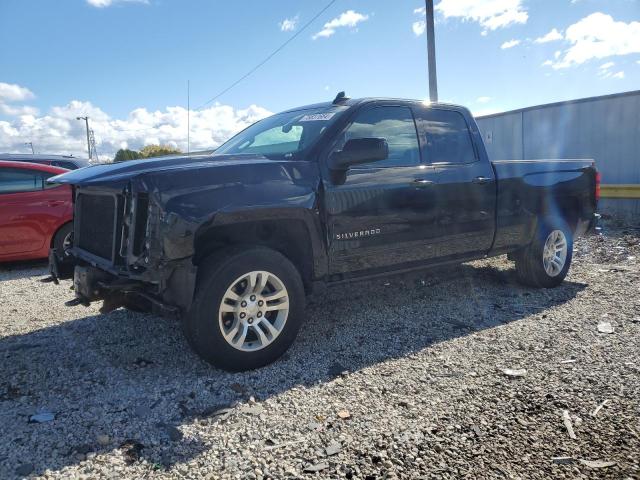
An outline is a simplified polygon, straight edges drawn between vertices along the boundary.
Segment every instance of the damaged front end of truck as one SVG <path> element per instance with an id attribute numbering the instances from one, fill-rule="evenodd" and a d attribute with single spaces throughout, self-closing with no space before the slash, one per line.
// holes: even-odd
<path id="1" fill-rule="evenodd" d="M 193 236 L 204 219 L 189 215 L 189 204 L 183 200 L 202 187 L 202 183 L 192 180 L 199 177 L 210 178 L 211 174 L 201 175 L 202 168 L 209 170 L 205 159 L 196 157 L 185 159 L 176 157 L 159 160 L 131 162 L 119 165 L 99 165 L 67 173 L 49 180 L 55 183 L 65 183 L 73 186 L 74 216 L 73 245 L 67 258 L 61 262 L 53 249 L 49 256 L 50 281 L 73 278 L 74 298 L 66 302 L 67 305 L 87 305 L 96 301 L 103 301 L 102 312 L 108 312 L 123 306 L 137 311 L 149 311 L 166 316 L 179 316 L 188 310 L 192 301 L 196 278 L 196 268 L 193 264 Z M 176 212 L 175 203 L 181 204 L 183 210 Z M 207 205 L 206 211 L 212 214 L 213 208 Z M 174 212 L 166 210 L 174 205 Z"/>
<path id="2" fill-rule="evenodd" d="M 181 316 L 188 312 L 194 297 L 197 270 L 196 257 L 209 254 L 212 246 L 235 240 L 233 232 L 244 231 L 256 241 L 266 233 L 263 228 L 270 219 L 301 217 L 308 221 L 318 221 L 312 213 L 318 176 L 315 164 L 307 162 L 272 161 L 260 156 L 244 157 L 202 157 L 167 158 L 88 167 L 49 179 L 55 183 L 65 183 L 73 186 L 74 212 L 73 245 L 66 260 L 61 263 L 54 249 L 50 253 L 50 281 L 73 278 L 74 297 L 66 305 L 87 305 L 96 301 L 103 301 L 102 313 L 121 307 L 142 311 L 150 311 L 165 316 Z"/>
<path id="3" fill-rule="evenodd" d="M 96 186 L 74 185 L 74 238 L 69 260 L 61 263 L 55 251 L 50 252 L 50 271 L 52 280 L 72 278 L 75 297 L 66 305 L 88 305 L 92 302 L 103 300 L 102 313 L 124 306 L 137 310 L 147 310 L 167 316 L 178 316 L 189 308 L 195 286 L 196 269 L 192 262 L 192 237 L 195 226 L 174 214 L 167 213 L 162 207 L 158 193 L 149 182 L 137 176 L 123 184 Z"/>

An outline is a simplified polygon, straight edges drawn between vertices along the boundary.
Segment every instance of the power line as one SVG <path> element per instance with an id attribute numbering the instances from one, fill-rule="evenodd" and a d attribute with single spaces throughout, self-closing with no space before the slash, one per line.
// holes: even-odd
<path id="1" fill-rule="evenodd" d="M 275 56 L 319 18 L 322 14 L 330 8 L 338 0 L 331 0 L 315 15 L 287 40 L 278 47 L 260 62 L 252 68 L 245 74 L 210 99 L 194 109 L 196 111 L 201 109 L 219 98 L 251 75 Z M 112 130 L 120 132 L 134 132 L 150 130 L 160 128 L 168 124 L 160 124 L 160 125 L 135 129 L 121 129 L 112 127 Z M 37 135 L 34 137 L 46 137 L 50 135 Z"/>
<path id="2" fill-rule="evenodd" d="M 230 85 L 216 95 L 193 110 L 196 111 L 201 109 L 219 98 L 252 74 L 271 59 L 304 31 L 338 0 L 332 0 L 324 7 L 287 40 L 273 51 L 267 57 Z M 149 130 L 159 128 L 163 125 L 157 125 L 159 126 L 146 127 L 138 129 L 121 129 L 113 128 L 113 130 L 123 132 L 133 132 Z"/>
<path id="3" fill-rule="evenodd" d="M 213 102 L 233 88 L 252 74 L 271 59 L 292 41 L 296 38 L 305 30 L 327 10 L 338 0 L 332 0 L 287 40 L 272 52 L 263 60 L 251 69 L 245 74 L 213 97 L 196 108 L 195 110 L 199 110 L 205 106 Z"/>

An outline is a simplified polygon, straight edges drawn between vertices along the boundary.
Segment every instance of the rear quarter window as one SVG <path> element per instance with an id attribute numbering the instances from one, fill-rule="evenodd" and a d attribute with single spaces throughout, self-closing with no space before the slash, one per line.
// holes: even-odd
<path id="1" fill-rule="evenodd" d="M 475 162 L 477 159 L 466 120 L 462 114 L 456 111 L 450 110 L 429 109 L 418 114 L 421 120 L 423 132 L 423 154 L 425 159 L 431 163 L 463 164 Z"/>

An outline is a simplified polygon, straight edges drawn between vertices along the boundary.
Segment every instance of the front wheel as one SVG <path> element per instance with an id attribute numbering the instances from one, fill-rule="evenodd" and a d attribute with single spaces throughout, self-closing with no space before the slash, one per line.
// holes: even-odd
<path id="1" fill-rule="evenodd" d="M 565 222 L 559 219 L 547 219 L 540 222 L 534 241 L 522 251 L 515 255 L 516 269 L 519 280 L 525 285 L 537 287 L 551 288 L 561 284 L 568 272 L 572 260 L 573 240 L 572 230 Z"/>
<path id="2" fill-rule="evenodd" d="M 240 371 L 258 368 L 274 361 L 284 353 L 294 341 L 302 322 L 305 296 L 301 278 L 295 266 L 282 254 L 266 248 L 256 247 L 245 250 L 228 251 L 213 258 L 201 265 L 195 300 L 184 321 L 185 334 L 195 351 L 208 362 L 225 370 Z"/>

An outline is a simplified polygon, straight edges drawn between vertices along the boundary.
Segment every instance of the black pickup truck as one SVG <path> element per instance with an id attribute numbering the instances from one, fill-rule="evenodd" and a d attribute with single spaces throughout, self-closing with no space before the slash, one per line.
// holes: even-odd
<path id="1" fill-rule="evenodd" d="M 592 160 L 489 161 L 475 121 L 467 109 L 458 106 L 397 99 L 348 99 L 341 92 L 334 101 L 297 108 L 258 121 L 228 141 L 211 156 L 183 156 L 94 166 L 57 176 L 52 181 L 74 186 L 75 215 L 71 270 L 59 264 L 54 251 L 50 256 L 52 277 L 73 277 L 76 298 L 66 303 L 79 305 L 102 299 L 104 312 L 121 306 L 179 316 L 187 339 L 196 352 L 212 364 L 230 370 L 254 369 L 275 360 L 291 345 L 304 319 L 305 295 L 328 285 L 420 268 L 508 254 L 522 283 L 537 287 L 554 287 L 563 281 L 571 264 L 573 238 L 588 231 L 595 223 L 600 179 Z"/>

